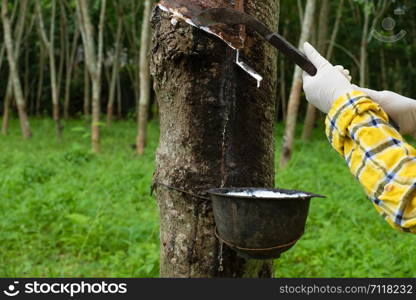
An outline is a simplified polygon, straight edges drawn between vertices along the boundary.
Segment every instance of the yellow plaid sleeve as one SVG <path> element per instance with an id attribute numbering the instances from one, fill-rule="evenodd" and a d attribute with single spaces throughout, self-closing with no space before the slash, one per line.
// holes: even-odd
<path id="1" fill-rule="evenodd" d="M 373 203 L 376 209 L 386 220 L 390 225 L 399 230 L 416 233 L 416 151 L 413 147 L 406 143 L 400 134 L 389 122 L 388 117 L 384 111 L 364 93 L 355 91 L 337 99 L 326 118 L 326 133 L 330 143 L 336 151 L 344 157 L 352 173 L 359 181 L 364 188 L 366 193 Z"/>

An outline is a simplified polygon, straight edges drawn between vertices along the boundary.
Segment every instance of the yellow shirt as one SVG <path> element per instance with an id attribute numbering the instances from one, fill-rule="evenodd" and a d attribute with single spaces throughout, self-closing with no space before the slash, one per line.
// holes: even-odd
<path id="1" fill-rule="evenodd" d="M 403 231 L 416 233 L 416 149 L 406 143 L 400 134 L 389 122 L 387 114 L 365 94 L 358 90 L 337 99 L 327 116 L 326 123 L 326 133 L 330 143 L 345 159 L 352 173 L 359 181 L 364 188 L 366 193 L 373 203 L 376 209 L 393 228 Z"/>

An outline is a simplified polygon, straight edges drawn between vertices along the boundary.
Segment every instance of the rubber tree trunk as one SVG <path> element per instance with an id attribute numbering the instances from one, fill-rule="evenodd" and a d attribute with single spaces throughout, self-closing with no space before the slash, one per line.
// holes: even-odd
<path id="1" fill-rule="evenodd" d="M 14 5 L 12 16 L 8 23 L 14 23 L 10 21 L 10 20 L 14 20 L 17 11 L 19 11 L 19 15 L 13 37 L 14 37 L 14 43 L 13 47 L 14 51 L 14 56 L 16 64 L 16 69 L 19 70 L 18 64 L 20 53 L 21 45 L 21 41 L 23 36 L 23 32 L 25 27 L 29 1 L 21 1 L 20 6 L 18 4 Z M 9 73 L 6 92 L 4 102 L 3 109 L 2 132 L 3 135 L 7 135 L 9 128 L 9 121 L 10 105 L 14 96 L 13 91 L 14 91 L 12 74 L 10 71 Z"/>
<path id="2" fill-rule="evenodd" d="M 140 60 L 140 96 L 137 116 L 137 122 L 136 153 L 140 155 L 144 154 L 147 132 L 147 126 L 149 109 L 150 95 L 150 87 L 151 81 L 150 77 L 149 58 L 150 34 L 150 23 L 149 23 L 153 0 L 146 0 L 145 2 L 141 35 Z"/>
<path id="3" fill-rule="evenodd" d="M 160 212 L 160 277 L 270 277 L 272 273 L 272 261 L 243 260 L 223 244 L 222 251 L 214 232 L 214 222 L 211 202 L 175 190 L 162 185 L 183 189 L 197 195 L 210 188 L 223 186 L 246 187 L 274 187 L 274 146 L 273 127 L 274 123 L 277 67 L 276 51 L 257 38 L 248 34 L 245 50 L 248 62 L 256 69 L 261 71 L 265 78 L 260 88 L 256 87 L 257 82 L 235 64 L 235 52 L 219 39 L 181 22 L 175 27 L 170 23 L 169 15 L 157 9 L 153 17 L 154 30 L 151 67 L 160 114 L 160 139 L 156 157 L 157 165 L 154 178 Z M 279 1 L 270 0 L 260 1 L 245 1 L 245 11 L 256 16 L 271 28 L 277 28 Z"/>
<path id="4" fill-rule="evenodd" d="M 300 103 L 300 99 L 302 87 L 302 71 L 299 67 L 295 67 L 291 90 L 288 103 L 288 109 L 285 130 L 282 149 L 280 160 L 280 167 L 285 167 L 288 162 L 291 158 L 294 140 L 298 111 Z M 305 41 L 309 39 L 311 33 L 312 23 L 314 16 L 316 4 L 316 0 L 308 0 L 307 2 L 303 20 L 301 35 L 299 42 L 299 48 L 302 48 Z"/>
<path id="5" fill-rule="evenodd" d="M 55 125 L 55 129 L 57 140 L 61 142 L 62 136 L 62 128 L 60 120 L 59 97 L 58 81 L 57 76 L 54 40 L 55 27 L 56 5 L 56 1 L 52 1 L 52 11 L 50 29 L 50 34 L 48 38 L 44 24 L 42 13 L 42 8 L 39 0 L 36 1 L 36 6 L 38 21 L 39 30 L 41 38 L 47 51 L 49 58 L 50 73 L 51 87 L 52 105 L 53 113 L 53 118 Z"/>
<path id="6" fill-rule="evenodd" d="M 4 37 L 4 41 L 6 46 L 7 52 L 7 57 L 9 65 L 13 88 L 14 93 L 17 105 L 20 123 L 22 131 L 23 138 L 27 139 L 31 137 L 31 132 L 28 117 L 26 111 L 26 107 L 25 100 L 23 94 L 21 82 L 19 77 L 14 47 L 12 39 L 11 28 L 10 21 L 8 13 L 8 0 L 2 0 L 2 6 L 1 11 L 3 27 Z"/>
<path id="7" fill-rule="evenodd" d="M 104 25 L 106 9 L 106 0 L 102 0 L 101 3 L 100 15 L 98 29 L 98 46 L 96 51 L 94 29 L 91 21 L 90 10 L 87 1 L 77 0 L 77 13 L 82 37 L 85 51 L 87 69 L 90 75 L 92 84 L 92 116 L 91 133 L 92 151 L 97 154 L 100 150 L 100 110 L 101 80 L 103 56 L 103 41 Z"/>

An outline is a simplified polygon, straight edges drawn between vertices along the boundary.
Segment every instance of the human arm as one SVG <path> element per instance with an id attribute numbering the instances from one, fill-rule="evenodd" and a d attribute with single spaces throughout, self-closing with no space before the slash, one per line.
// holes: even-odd
<path id="1" fill-rule="evenodd" d="M 330 144 L 346 161 L 352 173 L 359 181 L 378 212 L 383 216 L 390 225 L 399 230 L 410 232 L 416 232 L 416 151 L 413 147 L 406 143 L 400 134 L 389 122 L 389 118 L 383 109 L 365 93 L 354 89 L 348 80 L 337 74 L 335 68 L 323 58 L 309 45 L 305 45 L 305 53 L 316 66 L 323 66 L 314 77 L 304 74 L 304 88 L 307 100 L 327 114 L 326 123 L 326 131 Z"/>
<path id="2" fill-rule="evenodd" d="M 379 104 L 382 108 L 397 125 L 399 128 L 401 134 L 406 135 L 411 135 L 412 137 L 416 137 L 416 100 L 412 99 L 390 91 L 376 91 L 371 89 L 363 88 L 357 86 L 353 86 L 355 90 L 359 90 L 367 94 L 371 99 Z"/>
<path id="3" fill-rule="evenodd" d="M 416 152 L 414 148 L 406 143 L 398 131 L 390 125 L 388 117 L 378 104 L 372 101 L 364 92 L 354 91 L 338 98 L 333 105 L 326 119 L 326 134 L 331 145 L 346 161 L 352 173 L 361 184 L 378 212 L 384 217 L 389 224 L 398 230 L 416 232 Z"/>

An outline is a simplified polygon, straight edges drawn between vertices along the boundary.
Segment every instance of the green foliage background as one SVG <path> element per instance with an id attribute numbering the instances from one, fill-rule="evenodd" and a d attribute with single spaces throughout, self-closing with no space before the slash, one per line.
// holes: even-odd
<path id="1" fill-rule="evenodd" d="M 41 45 L 36 27 L 29 26 L 34 19 L 34 2 L 30 2 L 29 13 L 19 61 L 19 71 L 26 82 L 28 94 L 26 99 L 35 138 L 28 141 L 22 141 L 18 121 L 12 120 L 10 135 L 0 140 L 0 277 L 157 277 L 159 258 L 158 212 L 154 197 L 149 195 L 159 128 L 154 120 L 150 125 L 148 149 L 143 157 L 135 156 L 130 146 L 135 140 L 136 127 L 133 121 L 116 122 L 111 128 L 102 127 L 102 152 L 99 156 L 90 154 L 89 121 L 69 120 L 65 125 L 63 143 L 55 143 L 54 126 L 50 118 L 50 73 L 45 65 L 40 115 L 45 119 L 35 118 L 36 87 L 41 69 L 39 61 Z M 382 220 L 349 172 L 343 161 L 328 145 L 321 125 L 311 142 L 296 141 L 293 159 L 285 170 L 277 170 L 276 186 L 311 191 L 327 195 L 328 199 L 316 199 L 312 201 L 306 232 L 303 238 L 288 252 L 275 262 L 277 277 L 416 277 L 415 236 L 394 231 Z M 374 89 L 388 89 L 410 96 L 415 95 L 416 25 L 414 14 L 416 3 L 412 0 L 397 0 L 382 17 L 389 16 L 395 18 L 397 30 L 406 29 L 407 37 L 395 43 L 385 43 L 372 39 L 368 45 L 369 74 L 367 84 Z M 122 39 L 123 61 L 121 67 L 122 117 L 135 115 L 137 89 L 134 85 L 140 39 L 143 1 L 108 1 L 104 40 L 106 53 L 113 52 L 117 22 L 122 17 L 124 34 Z M 350 68 L 354 83 L 358 82 L 359 69 L 351 57 L 359 58 L 365 1 L 345 0 L 345 7 L 332 63 Z M 281 0 L 280 33 L 287 31 L 285 37 L 296 45 L 299 38 L 300 24 L 296 0 Z M 85 63 L 80 52 L 71 86 L 71 117 L 79 116 L 82 111 Z M 76 29 L 74 0 L 63 1 L 68 18 L 67 30 L 71 41 Z M 288 96 L 294 66 L 280 55 L 278 63 L 283 63 L 284 76 L 279 79 Z M 9 71 L 5 62 L 0 71 L 0 107 L 3 107 Z M 103 81 L 103 108 L 108 97 L 108 81 L 111 65 L 107 56 Z M 47 29 L 50 25 L 51 7 L 49 0 L 41 1 Z M 93 24 L 97 23 L 100 6 L 98 0 L 90 1 Z M 57 57 L 62 47 L 60 39 L 62 27 L 57 26 L 55 34 Z M 329 21 L 331 33 L 338 1 L 330 1 L 332 10 Z M 400 5 L 406 6 L 407 13 L 401 16 L 395 15 L 393 10 Z M 276 162 L 280 154 L 281 140 L 276 138 Z M 276 137 L 282 136 L 282 124 L 277 124 Z M 10 12 L 18 1 L 9 0 Z M 57 11 L 57 22 L 61 22 L 61 10 Z M 306 101 L 302 101 L 301 112 L 306 109 Z M 0 25 L 0 42 L 4 39 Z M 383 67 L 387 78 L 381 77 Z M 382 31 L 378 23 L 376 30 Z"/>
<path id="2" fill-rule="evenodd" d="M 33 124 L 38 134 L 31 141 L 22 141 L 17 120 L 13 122 L 11 136 L 0 139 L 0 200 L 0 277 L 16 276 L 39 277 L 157 277 L 159 256 L 158 213 L 155 199 L 149 195 L 150 185 L 154 167 L 154 152 L 157 144 L 158 128 L 154 122 L 150 124 L 150 138 L 148 152 L 142 157 L 135 157 L 128 141 L 134 141 L 134 124 L 131 120 L 115 123 L 111 130 L 103 128 L 103 153 L 94 157 L 89 151 L 89 138 L 80 141 L 80 131 L 88 125 L 82 121 L 71 121 L 66 127 L 64 143 L 55 144 L 52 120 L 35 120 Z M 343 161 L 329 146 L 323 134 L 323 128 L 318 128 L 314 141 L 307 143 L 297 142 L 294 158 L 286 170 L 277 170 L 276 186 L 317 192 L 327 195 L 328 199 L 316 199 L 312 202 L 305 235 L 294 247 L 275 262 L 276 277 L 381 277 L 385 276 L 410 277 L 416 276 L 415 236 L 394 231 L 382 220 L 363 193 L 360 186 L 350 174 Z M 276 135 L 281 137 L 282 127 L 279 123 Z M 281 143 L 281 139 L 276 140 L 276 149 Z"/>

